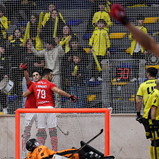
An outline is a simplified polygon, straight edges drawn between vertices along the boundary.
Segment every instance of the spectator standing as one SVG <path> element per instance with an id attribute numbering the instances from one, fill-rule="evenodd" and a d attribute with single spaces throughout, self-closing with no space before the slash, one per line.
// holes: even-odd
<path id="1" fill-rule="evenodd" d="M 67 71 L 68 67 L 67 65 L 68 63 L 67 54 L 70 50 L 70 41 L 72 36 L 72 32 L 70 26 L 66 24 L 65 24 L 63 28 L 63 36 L 60 42 L 60 44 L 65 52 L 65 54 L 63 58 L 62 59 L 62 63 L 61 61 L 62 67 L 61 69 L 62 73 L 62 78 L 63 84 L 62 82 L 63 88 L 63 90 L 66 90 L 65 86 L 66 87 Z"/>
<path id="2" fill-rule="evenodd" d="M 113 24 L 111 21 L 109 14 L 105 11 L 106 3 L 105 1 L 99 1 L 98 5 L 100 10 L 101 11 L 96 12 L 93 17 L 92 24 L 97 30 L 97 23 L 99 19 L 103 19 L 106 23 L 105 28 L 109 33 L 109 29 Z"/>
<path id="3" fill-rule="evenodd" d="M 25 52 L 23 52 L 23 56 L 21 62 L 21 66 L 26 63 L 27 63 L 28 67 L 29 67 L 28 72 L 29 75 L 32 75 L 32 71 L 34 70 L 38 70 L 38 72 L 42 72 L 42 71 L 44 67 L 44 59 L 43 57 L 39 57 L 35 56 L 31 50 L 30 46 L 30 42 L 32 42 L 31 39 L 28 39 L 26 45 L 27 43 L 27 51 Z M 22 87 L 23 92 L 27 90 L 26 80 L 25 76 L 24 78 L 23 76 Z M 22 108 L 23 107 L 24 109 L 25 105 L 26 98 L 23 98 Z M 33 79 L 34 78 L 30 77 L 31 81 L 33 81 Z"/>
<path id="4" fill-rule="evenodd" d="M 93 32 L 93 28 L 92 30 L 93 27 L 92 26 L 92 19 L 95 13 L 99 11 L 98 6 L 99 1 L 102 1 L 100 0 L 88 0 L 93 3 L 92 9 L 90 14 L 88 22 L 87 29 L 86 33 L 92 33 Z M 110 8 L 111 2 L 107 0 L 105 0 L 106 5 L 105 10 L 109 15 L 110 12 Z"/>
<path id="5" fill-rule="evenodd" d="M 31 133 L 30 132 L 34 121 L 35 121 L 36 127 L 37 129 L 37 114 L 35 113 L 27 113 L 26 112 L 25 117 L 24 132 L 22 136 L 22 159 L 25 159 L 27 155 L 26 148 L 26 144 L 31 135 Z M 37 70 L 33 70 L 32 73 L 33 82 L 31 80 L 29 76 L 28 71 L 27 72 L 28 67 L 27 63 L 26 63 L 22 65 L 22 67 L 24 71 L 24 76 L 26 80 L 27 89 L 28 88 L 35 82 L 39 81 L 41 77 L 40 74 L 41 73 Z M 34 93 L 33 93 L 28 96 L 25 104 L 25 108 L 37 108 L 36 105 L 36 99 Z"/>
<path id="6" fill-rule="evenodd" d="M 102 74 L 102 70 L 100 66 L 100 64 L 102 60 L 107 58 L 106 54 L 107 55 L 110 57 L 110 52 L 109 50 L 110 46 L 110 42 L 108 33 L 106 29 L 105 28 L 106 23 L 103 19 L 99 19 L 97 23 L 98 29 L 95 30 L 92 35 L 89 41 L 89 45 L 91 48 L 91 52 L 93 56 L 92 69 L 92 78 L 88 81 L 93 82 L 96 77 L 98 81 L 102 81 L 102 77 L 101 79 Z"/>
<path id="7" fill-rule="evenodd" d="M 70 51 L 65 54 L 63 62 L 63 67 L 64 65 L 63 70 L 64 68 L 63 72 L 66 72 L 62 75 L 64 76 L 62 77 L 67 79 L 67 75 L 65 74 L 67 71 L 70 64 L 73 63 L 73 56 L 75 53 L 79 53 L 82 57 L 82 62 L 85 63 L 86 66 L 88 66 L 88 58 L 87 54 L 83 48 L 79 45 L 79 41 L 77 37 L 78 36 L 72 35 L 71 39 L 69 45 L 70 43 Z"/>
<path id="8" fill-rule="evenodd" d="M 44 39 L 49 38 L 61 37 L 62 35 L 63 26 L 66 24 L 60 19 L 58 15 L 58 11 L 55 9 L 54 9 L 51 14 L 51 17 L 50 18 L 46 23 L 44 27 L 42 27 L 42 30 L 40 32 L 40 38 L 44 40 Z"/>
<path id="9" fill-rule="evenodd" d="M 73 57 L 73 63 L 69 66 L 68 71 L 69 82 L 71 94 L 77 97 L 78 99 L 79 100 L 75 103 L 73 103 L 74 108 L 82 108 L 86 107 L 87 99 L 87 93 L 86 78 L 88 71 L 87 72 L 87 67 L 83 61 L 82 62 L 83 58 L 81 54 L 80 53 L 80 52 L 74 52 Z"/>
<path id="10" fill-rule="evenodd" d="M 0 40 L 4 42 L 4 46 L 6 47 L 7 34 L 6 31 L 7 31 L 9 27 L 8 26 L 8 21 L 7 17 L 4 16 L 4 8 L 1 4 L 0 7 Z"/>
<path id="11" fill-rule="evenodd" d="M 18 86 L 19 88 L 19 82 L 20 82 L 22 78 L 22 74 L 20 70 L 20 66 L 22 59 L 24 51 L 25 53 L 25 48 L 23 46 L 23 41 L 21 33 L 21 29 L 19 28 L 15 28 L 15 30 L 13 32 L 13 40 L 11 40 L 9 46 L 8 50 L 11 57 L 11 68 L 12 78 L 14 82 L 13 94 L 21 95 L 17 93 L 20 92 Z"/>
<path id="12" fill-rule="evenodd" d="M 38 25 L 39 19 L 37 14 L 32 14 L 30 18 L 30 20 L 27 24 L 27 26 L 25 32 L 24 39 L 23 43 L 25 44 L 28 39 L 31 39 L 34 45 L 37 50 L 43 50 L 44 48 L 42 41 L 39 36 L 39 31 L 37 30 L 41 28 L 38 28 Z"/>
<path id="13" fill-rule="evenodd" d="M 140 59 L 144 59 L 145 57 L 146 56 L 143 56 L 147 54 L 147 50 L 138 43 L 133 37 L 131 33 L 129 35 L 129 40 L 132 40 L 131 45 L 131 49 L 130 54 L 131 54 L 133 59 L 135 60 L 133 64 L 133 79 L 132 77 L 131 82 L 136 82 L 134 81 L 138 80 L 139 74 L 139 61 Z M 143 26 L 144 20 L 145 19 L 143 15 L 141 14 L 140 13 L 137 17 L 137 21 L 138 25 L 135 27 L 147 34 L 147 29 Z"/>
<path id="14" fill-rule="evenodd" d="M 70 50 L 68 53 L 67 51 L 66 58 L 68 62 L 67 66 L 69 66 L 70 63 L 73 62 L 73 56 L 74 52 L 79 52 L 83 58 L 82 62 L 83 61 L 87 66 L 88 64 L 88 58 L 87 54 L 84 49 L 80 46 L 79 41 L 77 36 L 73 35 L 72 36 L 70 42 Z"/>
<path id="15" fill-rule="evenodd" d="M 23 97 L 27 97 L 30 94 L 34 92 L 36 99 L 36 104 L 39 109 L 45 109 L 47 108 L 54 109 L 54 104 L 52 96 L 53 91 L 54 92 L 58 93 L 58 94 L 72 99 L 73 103 L 74 102 L 78 101 L 76 97 L 65 92 L 58 88 L 57 88 L 55 84 L 51 83 L 53 77 L 52 70 L 48 69 L 44 69 L 42 73 L 42 80 L 33 84 L 28 90 L 23 93 Z M 56 113 L 39 113 L 37 114 L 38 120 L 38 129 L 37 140 L 39 140 L 43 145 L 45 144 L 45 140 L 47 136 L 45 129 L 47 125 L 48 126 L 50 138 L 51 138 L 52 150 L 57 151 L 57 147 L 58 141 L 57 137 L 56 120 Z"/>
<path id="16" fill-rule="evenodd" d="M 8 78 L 9 70 L 9 61 L 8 57 L 5 53 L 5 51 L 3 43 L 1 43 L 0 46 L 0 79 L 1 79 L 0 81 L 4 79 Z M 8 113 L 7 108 L 7 98 L 6 94 L 2 91 L 0 91 L 0 101 L 1 107 L 0 109 L 2 113 L 2 110 L 4 114 L 7 114 Z"/>
<path id="17" fill-rule="evenodd" d="M 141 45 L 148 50 L 153 54 L 158 57 L 159 57 L 159 44 L 150 36 L 137 28 L 131 23 L 126 15 L 126 12 L 124 8 L 119 4 L 115 4 L 113 5 L 112 5 L 110 14 L 112 18 L 116 19 L 118 21 L 124 25 L 132 34 L 133 36 L 136 40 Z"/>
<path id="18" fill-rule="evenodd" d="M 73 32 L 72 34 L 71 27 L 69 25 L 65 24 L 63 27 L 63 36 L 60 42 L 60 44 L 63 48 L 63 50 L 65 51 L 65 55 L 69 50 L 70 52 L 70 47 L 69 43 L 71 39 Z"/>
<path id="19" fill-rule="evenodd" d="M 56 9 L 56 5 L 55 2 L 49 2 L 48 4 L 48 8 L 49 12 L 46 13 L 43 20 L 42 24 L 44 27 L 46 23 L 50 18 L 52 11 Z M 65 24 L 65 21 L 61 13 L 59 12 L 58 11 L 59 17 Z"/>
<path id="20" fill-rule="evenodd" d="M 40 57 L 44 57 L 45 59 L 45 66 L 53 71 L 53 75 L 52 82 L 59 88 L 61 88 L 61 60 L 65 53 L 64 52 L 61 45 L 58 44 L 57 48 L 56 45 L 56 44 L 53 38 L 49 38 L 48 40 L 47 38 L 46 45 L 46 49 L 39 51 L 38 51 L 34 48 L 32 43 L 30 43 L 31 49 L 31 50 L 36 56 Z M 61 96 L 57 93 L 55 93 L 55 106 L 56 108 L 60 108 L 61 106 Z"/>

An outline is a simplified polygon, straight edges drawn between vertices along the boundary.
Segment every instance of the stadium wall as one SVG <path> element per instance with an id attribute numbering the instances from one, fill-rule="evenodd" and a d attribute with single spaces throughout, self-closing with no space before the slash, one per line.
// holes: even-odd
<path id="1" fill-rule="evenodd" d="M 117 115 L 117 114 L 111 116 L 110 143 L 111 143 L 110 148 L 111 155 L 113 155 L 118 159 L 145 159 L 145 158 L 149 159 L 149 149 L 150 141 L 145 138 L 144 128 L 141 124 L 137 123 L 135 119 L 135 115 Z M 74 122 L 76 117 L 75 115 L 71 115 L 70 121 L 73 121 L 69 123 L 63 123 L 62 130 L 66 133 L 68 131 L 70 132 L 69 136 L 65 135 L 58 130 L 58 137 L 60 144 L 58 149 L 61 150 L 66 148 L 75 147 L 79 148 L 81 144 L 79 144 L 82 139 L 82 136 L 83 135 L 87 135 L 89 140 L 91 138 L 98 133 L 103 126 L 103 115 L 97 114 L 99 115 L 94 115 L 82 114 L 82 119 L 81 117 L 82 122 L 88 121 L 92 124 L 96 125 L 95 129 L 90 134 L 89 130 L 90 129 L 83 124 L 81 128 L 81 124 Z M 1 153 L 0 159 L 12 159 L 14 158 L 15 150 L 15 116 L 13 115 L 9 115 L 7 116 L 0 116 L 0 125 L 1 129 L 0 134 L 0 155 Z M 80 129 L 80 133 L 81 135 L 77 135 L 76 141 L 78 141 L 78 143 L 73 140 L 73 134 L 71 135 L 68 125 L 73 128 L 74 126 L 76 130 Z M 62 123 L 60 123 L 69 117 L 65 115 L 65 114 L 61 114 L 57 116 L 57 120 L 61 125 Z M 23 132 L 24 115 L 21 115 L 21 132 Z M 35 125 L 33 125 L 34 127 L 32 130 L 32 137 L 36 137 L 36 132 Z M 93 141 L 92 143 L 95 148 L 101 151 L 103 151 L 96 145 L 96 141 Z M 82 134 L 81 130 L 88 129 L 88 134 Z M 70 141 L 69 143 L 65 143 L 65 138 L 67 138 L 70 137 Z M 97 140 L 103 140 L 102 136 L 96 139 Z M 49 142 L 49 136 L 48 134 L 48 138 L 47 142 Z M 49 147 L 49 143 L 45 144 Z"/>

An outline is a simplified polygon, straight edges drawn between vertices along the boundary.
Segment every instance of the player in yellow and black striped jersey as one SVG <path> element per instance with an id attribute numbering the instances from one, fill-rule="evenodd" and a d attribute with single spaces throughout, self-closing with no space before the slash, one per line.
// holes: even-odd
<path id="1" fill-rule="evenodd" d="M 147 102 L 146 100 L 145 105 L 143 117 L 146 119 L 151 119 L 151 112 L 150 111 L 152 106 L 155 106 L 157 108 L 159 107 L 159 90 L 155 88 L 150 94 L 148 97 Z M 159 109 L 157 109 L 156 115 L 156 118 L 154 119 L 159 120 Z"/>
<path id="2" fill-rule="evenodd" d="M 145 128 L 147 138 L 151 138 L 150 153 L 151 159 L 155 159 L 155 148 L 156 146 L 157 153 L 157 159 L 159 159 L 159 79 L 157 79 L 156 82 L 156 87 L 150 94 L 146 102 L 145 103 L 145 107 L 143 117 L 143 124 Z M 156 145 L 154 143 L 154 129 L 155 131 L 155 137 Z"/>
<path id="3" fill-rule="evenodd" d="M 148 80 L 141 84 L 140 84 L 137 94 L 137 106 L 136 104 L 137 110 L 137 115 L 136 120 L 140 122 L 140 121 L 142 117 L 140 113 L 140 111 L 142 106 L 142 102 L 143 100 L 144 104 L 145 107 L 145 103 L 148 97 L 151 92 L 152 90 L 153 92 L 155 85 L 156 87 L 156 78 L 155 80 L 157 73 L 157 69 L 153 67 L 151 67 L 147 69 L 147 76 Z"/>

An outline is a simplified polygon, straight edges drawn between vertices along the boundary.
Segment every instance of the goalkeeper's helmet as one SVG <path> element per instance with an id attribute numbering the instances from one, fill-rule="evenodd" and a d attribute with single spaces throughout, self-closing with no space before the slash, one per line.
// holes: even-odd
<path id="1" fill-rule="evenodd" d="M 38 141 L 37 140 L 33 138 L 33 139 L 28 140 L 26 144 L 26 149 L 29 151 L 34 151 L 34 149 L 40 145 Z"/>

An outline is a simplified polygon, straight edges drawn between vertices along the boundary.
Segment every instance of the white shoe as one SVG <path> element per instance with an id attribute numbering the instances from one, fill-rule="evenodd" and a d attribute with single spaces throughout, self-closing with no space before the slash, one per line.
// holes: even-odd
<path id="1" fill-rule="evenodd" d="M 91 82 L 95 81 L 95 78 L 93 77 L 88 81 Z"/>
<path id="2" fill-rule="evenodd" d="M 134 78 L 130 80 L 130 82 L 134 82 L 137 81 L 137 78 Z"/>
<path id="3" fill-rule="evenodd" d="M 8 114 L 7 108 L 3 108 L 3 112 L 5 114 L 3 115 Z"/>
<path id="4" fill-rule="evenodd" d="M 97 79 L 98 81 L 102 81 L 104 80 L 100 77 L 98 77 Z"/>

